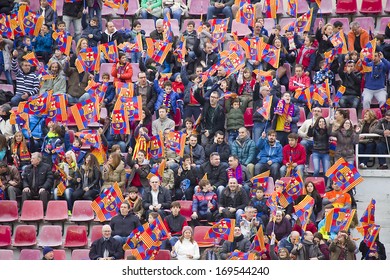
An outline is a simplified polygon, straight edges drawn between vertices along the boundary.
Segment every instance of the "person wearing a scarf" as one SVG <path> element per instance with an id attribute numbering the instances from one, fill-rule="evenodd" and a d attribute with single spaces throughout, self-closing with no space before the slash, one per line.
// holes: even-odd
<path id="1" fill-rule="evenodd" d="M 291 97 L 289 92 L 283 93 L 282 99 L 278 101 L 277 105 L 274 112 L 273 127 L 277 133 L 277 138 L 280 142 L 283 147 L 288 143 L 288 134 L 292 132 L 297 133 L 298 129 L 297 124 L 299 120 L 300 116 L 300 111 L 299 107 L 291 103 Z"/>
<path id="2" fill-rule="evenodd" d="M 240 127 L 238 131 L 238 136 L 231 146 L 231 154 L 238 157 L 240 164 L 246 167 L 249 173 L 249 177 L 253 177 L 254 170 L 254 166 L 253 161 L 256 155 L 256 146 L 255 142 L 249 136 L 248 130 L 244 127 Z"/>
<path id="3" fill-rule="evenodd" d="M 58 164 L 57 159 L 57 155 L 56 148 L 58 148 L 62 145 L 63 141 L 61 136 L 62 132 L 62 128 L 56 123 L 50 121 L 48 124 L 49 131 L 45 137 L 44 137 L 42 146 L 41 151 L 42 149 L 42 161 L 47 164 L 51 166 L 53 165 L 54 161 L 57 161 L 54 163 Z"/>
<path id="4" fill-rule="evenodd" d="M 226 241 L 223 243 L 220 255 L 221 259 L 226 260 L 232 252 L 240 252 L 247 253 L 249 250 L 251 243 L 248 239 L 244 237 L 241 231 L 240 227 L 236 226 L 234 229 L 234 238 L 232 242 L 230 241 Z"/>
<path id="5" fill-rule="evenodd" d="M 246 167 L 240 164 L 238 157 L 234 155 L 231 155 L 228 160 L 229 168 L 226 169 L 228 179 L 232 178 L 236 178 L 238 182 L 239 186 L 243 187 L 243 188 L 247 193 L 249 195 L 250 188 L 247 183 L 247 182 L 251 177 L 248 172 Z"/>

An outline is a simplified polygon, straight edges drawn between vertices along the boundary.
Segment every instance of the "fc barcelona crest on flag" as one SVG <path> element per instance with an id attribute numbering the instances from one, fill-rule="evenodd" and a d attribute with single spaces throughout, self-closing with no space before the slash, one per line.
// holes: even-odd
<path id="1" fill-rule="evenodd" d="M 124 200 L 122 193 L 117 183 L 116 183 L 105 191 L 98 197 L 92 202 L 92 207 L 100 221 L 101 222 L 111 218 L 117 214 L 117 211 Z"/>

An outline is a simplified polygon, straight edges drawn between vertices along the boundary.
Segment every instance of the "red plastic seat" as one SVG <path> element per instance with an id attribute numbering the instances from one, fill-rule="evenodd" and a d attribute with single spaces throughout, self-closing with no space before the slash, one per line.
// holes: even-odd
<path id="1" fill-rule="evenodd" d="M 48 202 L 47 210 L 46 211 L 46 215 L 44 219 L 46 221 L 51 222 L 64 221 L 68 220 L 68 213 L 67 202 L 64 200 L 52 200 Z M 69 133 L 70 131 L 74 135 L 73 131 L 69 129 Z M 70 141 L 71 144 L 74 141 Z"/>
<path id="2" fill-rule="evenodd" d="M 169 260 L 171 259 L 170 252 L 169 250 L 159 250 L 159 251 L 156 256 L 154 260 Z"/>
<path id="3" fill-rule="evenodd" d="M 192 201 L 180 200 L 177 201 L 181 204 L 180 214 L 182 215 L 186 218 L 187 222 L 193 220 L 191 219 L 192 211 Z"/>
<path id="4" fill-rule="evenodd" d="M 200 248 L 211 247 L 215 246 L 214 241 L 215 243 L 214 239 L 210 238 L 209 239 L 205 239 L 205 236 L 208 231 L 211 227 L 212 226 L 196 226 L 194 229 L 194 239 L 197 243 Z"/>
<path id="5" fill-rule="evenodd" d="M 246 108 L 244 115 L 244 123 L 245 127 L 250 129 L 251 128 L 252 128 L 254 124 L 253 123 L 253 108 L 251 107 L 247 107 L 249 108 Z"/>
<path id="6" fill-rule="evenodd" d="M 382 13 L 382 0 L 362 0 L 361 6 L 360 13 L 365 14 L 378 14 Z"/>
<path id="7" fill-rule="evenodd" d="M 14 251 L 9 249 L 3 249 L 1 250 L 0 251 L 0 260 L 13 260 L 14 258 Z"/>
<path id="8" fill-rule="evenodd" d="M 121 30 L 122 28 L 129 29 L 131 28 L 131 25 L 129 20 L 127 19 L 113 19 L 112 22 L 116 28 L 117 30 Z"/>
<path id="9" fill-rule="evenodd" d="M 23 204 L 20 219 L 20 221 L 29 222 L 35 221 L 39 221 L 43 220 L 44 216 L 43 203 L 41 200 L 25 200 Z"/>
<path id="10" fill-rule="evenodd" d="M 192 0 L 189 7 L 189 15 L 195 15 L 197 16 L 206 15 L 210 2 L 210 0 Z"/>
<path id="11" fill-rule="evenodd" d="M 40 231 L 38 239 L 39 240 L 38 245 L 43 247 L 47 246 L 52 247 L 58 247 L 62 245 L 62 227 L 57 225 L 44 225 Z"/>
<path id="12" fill-rule="evenodd" d="M 325 179 L 322 177 L 307 177 L 305 180 L 305 184 L 310 181 L 314 183 L 316 189 L 320 195 L 323 195 L 325 192 L 326 188 L 325 183 Z"/>
<path id="13" fill-rule="evenodd" d="M 379 29 L 378 34 L 380 34 L 384 35 L 385 33 L 386 27 L 390 22 L 390 17 L 382 17 L 380 18 Z"/>
<path id="14" fill-rule="evenodd" d="M 12 242 L 11 243 L 11 238 L 12 234 L 11 231 L 11 227 L 7 225 L 0 225 L 0 247 L 6 247 L 10 246 Z"/>
<path id="15" fill-rule="evenodd" d="M 66 234 L 64 245 L 65 248 L 67 248 L 84 247 L 88 245 L 87 230 L 87 226 L 71 225 L 67 227 Z"/>
<path id="16" fill-rule="evenodd" d="M 1 200 L 0 203 L 0 223 L 4 223 L 17 221 L 19 216 L 18 217 L 18 212 L 17 201 L 3 200 Z"/>
<path id="17" fill-rule="evenodd" d="M 94 213 L 92 207 L 91 208 L 92 201 L 82 200 L 77 200 L 79 201 L 75 201 L 73 206 L 72 215 L 70 219 L 70 221 L 77 222 L 88 222 L 93 220 L 94 218 Z"/>
<path id="18" fill-rule="evenodd" d="M 139 72 L 141 72 L 139 67 L 139 63 L 131 63 L 133 71 L 132 80 L 132 82 L 136 82 L 138 80 L 138 76 Z"/>
<path id="19" fill-rule="evenodd" d="M 348 32 L 350 31 L 349 20 L 348 18 L 340 17 L 334 17 L 336 18 L 331 18 L 329 21 L 329 23 L 334 24 L 335 21 L 339 21 L 343 23 L 343 31 L 347 37 Z M 346 39 L 347 41 L 347 38 Z"/>
<path id="20" fill-rule="evenodd" d="M 336 6 L 336 14 L 356 14 L 358 10 L 357 9 L 357 0 L 338 0 Z"/>
<path id="21" fill-rule="evenodd" d="M 300 107 L 299 106 L 300 112 L 300 116 L 299 120 L 297 124 L 298 127 L 302 126 L 303 122 L 306 121 L 306 117 L 304 108 Z"/>
<path id="22" fill-rule="evenodd" d="M 375 113 L 378 120 L 382 118 L 382 113 L 380 108 L 371 108 L 369 109 L 364 109 L 363 108 L 361 117 L 363 120 L 364 115 L 367 110 L 371 110 L 375 112 L 373 113 Z"/>
<path id="23" fill-rule="evenodd" d="M 101 238 L 102 236 L 102 229 L 103 225 L 93 225 L 91 231 L 91 238 L 90 242 L 91 244 L 96 240 Z"/>
<path id="24" fill-rule="evenodd" d="M 102 76 L 104 73 L 108 73 L 110 75 L 110 79 L 109 82 L 113 82 L 114 79 L 112 75 L 111 74 L 112 66 L 115 64 L 113 63 L 102 63 L 100 68 L 99 81 L 102 82 Z"/>
<path id="25" fill-rule="evenodd" d="M 54 249 L 53 252 L 54 256 L 54 260 L 66 260 L 67 258 L 66 259 L 66 254 L 65 250 L 61 249 Z"/>
<path id="26" fill-rule="evenodd" d="M 90 260 L 89 255 L 89 249 L 76 249 L 72 251 L 71 256 L 71 260 Z"/>
<path id="27" fill-rule="evenodd" d="M 148 37 L 149 37 L 151 32 L 154 30 L 155 30 L 155 26 L 154 21 L 153 19 L 138 19 L 138 20 L 141 24 L 142 30 L 146 31 L 145 32 L 145 36 Z"/>
<path id="28" fill-rule="evenodd" d="M 172 19 L 170 20 L 171 24 L 171 29 L 174 36 L 178 36 L 180 35 L 180 31 L 179 24 L 177 20 L 178 19 Z"/>
<path id="29" fill-rule="evenodd" d="M 40 260 L 42 259 L 42 255 L 40 250 L 38 249 L 22 249 L 19 256 L 19 260 Z"/>
<path id="30" fill-rule="evenodd" d="M 353 125 L 357 125 L 358 124 L 358 120 L 357 113 L 355 108 L 339 108 L 342 110 L 348 110 L 349 112 L 349 118 L 351 121 Z"/>
<path id="31" fill-rule="evenodd" d="M 18 225 L 15 230 L 14 237 L 14 241 L 12 245 L 16 247 L 27 247 L 36 245 L 37 241 L 36 235 L 37 233 L 37 227 L 34 225 Z"/>
<path id="32" fill-rule="evenodd" d="M 366 30 L 368 33 L 371 29 L 371 32 L 374 32 L 375 30 L 375 22 L 373 17 L 358 17 L 353 20 L 359 23 L 362 29 Z"/>

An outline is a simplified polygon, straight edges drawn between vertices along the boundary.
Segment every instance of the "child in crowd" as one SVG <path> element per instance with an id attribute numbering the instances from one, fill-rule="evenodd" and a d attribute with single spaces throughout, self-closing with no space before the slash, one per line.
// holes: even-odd
<path id="1" fill-rule="evenodd" d="M 215 214 L 218 209 L 217 201 L 218 199 L 216 194 L 213 190 L 213 188 L 210 183 L 207 179 L 203 179 L 199 181 L 199 187 L 197 188 L 193 197 L 192 211 L 193 213 L 191 216 L 193 222 L 195 226 L 199 224 L 199 220 L 214 221 Z"/>
<path id="2" fill-rule="evenodd" d="M 237 98 L 232 100 L 232 106 L 230 106 L 230 99 L 231 101 L 230 97 L 226 102 L 227 103 L 226 107 L 227 113 L 226 117 L 227 121 L 226 127 L 228 132 L 228 142 L 231 146 L 236 139 L 238 135 L 238 130 L 239 128 L 244 126 L 244 114 L 246 106 L 248 102 L 248 100 L 243 100 L 243 102 L 241 106 L 240 105 L 240 100 Z"/>
<path id="3" fill-rule="evenodd" d="M 244 103 L 243 101 L 246 100 L 247 106 L 244 107 L 244 111 L 247 107 L 252 107 L 253 96 L 254 88 L 256 83 L 256 79 L 257 78 L 253 77 L 252 73 L 249 68 L 244 68 L 246 69 L 241 69 L 237 78 L 237 83 L 239 87 L 237 94 L 239 95 L 239 99 Z"/>
<path id="4" fill-rule="evenodd" d="M 99 43 L 100 39 L 101 41 L 102 35 L 101 30 L 98 25 L 99 21 L 97 17 L 94 17 L 90 19 L 90 21 L 89 25 L 83 27 L 84 29 L 82 33 L 81 38 L 85 38 L 88 39 L 88 47 L 96 47 Z"/>
<path id="5" fill-rule="evenodd" d="M 106 94 L 105 92 L 103 103 L 104 104 L 101 104 L 111 110 L 108 111 L 112 111 L 114 104 L 114 103 L 116 100 L 115 87 L 113 83 L 114 82 L 110 82 L 110 74 L 108 73 L 103 73 L 102 75 L 102 79 L 103 83 L 106 83 L 107 87 Z"/>
<path id="6" fill-rule="evenodd" d="M 171 79 L 172 83 L 172 87 L 173 91 L 177 93 L 179 97 L 179 99 L 183 99 L 184 95 L 184 90 L 185 88 L 183 83 L 182 80 L 180 73 L 176 73 L 172 75 Z"/>
<path id="7" fill-rule="evenodd" d="M 125 202 L 126 201 L 129 203 L 130 207 L 130 211 L 131 211 L 136 215 L 137 215 L 140 220 L 143 215 L 144 211 L 144 210 L 142 206 L 142 200 L 141 196 L 138 195 L 138 190 L 136 187 L 132 186 L 128 189 L 128 194 L 125 198 Z"/>
<path id="8" fill-rule="evenodd" d="M 306 76 L 310 76 L 311 71 L 313 70 L 315 66 L 317 43 L 314 37 L 308 36 L 304 39 L 304 43 L 297 53 L 296 63 L 302 65 L 304 69 L 304 72 Z"/>
<path id="9" fill-rule="evenodd" d="M 258 187 L 256 190 L 255 196 L 251 199 L 249 205 L 254 207 L 257 211 L 257 218 L 261 218 L 263 222 L 264 227 L 266 227 L 268 223 L 269 219 L 269 214 L 270 210 L 266 204 L 267 199 L 264 195 L 264 190 L 262 187 Z"/>
<path id="10" fill-rule="evenodd" d="M 160 107 L 160 106 L 164 105 L 168 108 L 168 112 L 171 118 L 174 119 L 174 115 L 176 114 L 176 110 L 178 105 L 177 101 L 180 99 L 178 94 L 174 91 L 172 89 L 172 83 L 173 82 L 169 81 L 164 82 L 163 87 L 164 88 L 161 88 L 158 81 L 159 73 L 157 73 L 154 82 L 154 88 L 157 94 L 157 100 L 155 104 L 155 109 L 157 112 Z M 183 111 L 182 109 L 181 112 Z"/>
<path id="11" fill-rule="evenodd" d="M 317 84 L 321 84 L 325 83 L 325 80 L 328 79 L 329 85 L 330 87 L 333 83 L 333 81 L 335 77 L 334 73 L 330 70 L 326 64 L 325 60 L 322 60 L 319 64 L 320 70 L 317 72 L 315 74 L 313 78 L 313 82 Z"/>

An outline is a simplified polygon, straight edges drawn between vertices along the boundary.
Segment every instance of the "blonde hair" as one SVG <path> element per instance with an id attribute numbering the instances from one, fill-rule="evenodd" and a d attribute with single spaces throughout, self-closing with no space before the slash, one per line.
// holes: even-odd
<path id="1" fill-rule="evenodd" d="M 76 164 L 75 165 L 75 170 L 78 170 L 78 168 L 76 156 L 74 152 L 70 150 L 71 151 L 67 151 L 65 154 L 65 157 L 68 156 L 72 159 L 72 163 Z"/>
<path id="2" fill-rule="evenodd" d="M 76 48 L 76 54 L 80 54 L 79 53 L 81 49 L 81 43 L 84 41 L 86 41 L 88 45 L 88 40 L 85 38 L 80 38 L 77 43 Z"/>

